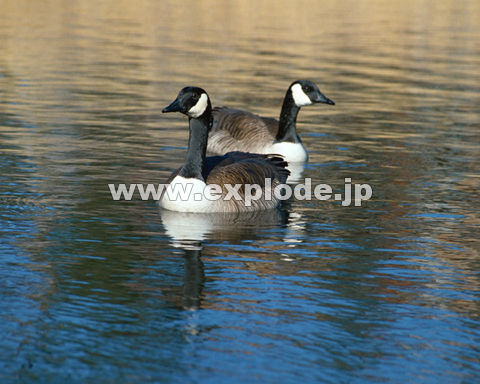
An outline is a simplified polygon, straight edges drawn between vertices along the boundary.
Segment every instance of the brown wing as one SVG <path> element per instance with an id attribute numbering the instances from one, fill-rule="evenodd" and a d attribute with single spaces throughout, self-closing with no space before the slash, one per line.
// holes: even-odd
<path id="1" fill-rule="evenodd" d="M 207 184 L 216 184 L 220 185 L 229 184 L 257 184 L 264 188 L 266 178 L 272 179 L 272 184 L 277 183 L 285 183 L 287 178 L 290 173 L 286 168 L 288 164 L 283 158 L 273 155 L 265 155 L 241 152 L 230 152 L 223 156 L 216 156 L 207 158 L 205 166 L 204 176 Z M 242 187 L 239 191 L 244 191 Z"/>
<path id="2" fill-rule="evenodd" d="M 279 126 L 279 122 L 277 119 L 268 117 L 264 117 L 258 116 L 263 122 L 267 128 L 273 138 L 275 138 L 278 132 Z"/>
<path id="3" fill-rule="evenodd" d="M 213 111 L 214 120 L 212 128 L 212 134 L 216 131 L 225 131 L 233 138 L 237 140 L 253 140 L 260 137 L 270 137 L 273 141 L 278 131 L 278 121 L 272 118 L 265 118 L 248 112 L 227 107 L 215 107 Z"/>

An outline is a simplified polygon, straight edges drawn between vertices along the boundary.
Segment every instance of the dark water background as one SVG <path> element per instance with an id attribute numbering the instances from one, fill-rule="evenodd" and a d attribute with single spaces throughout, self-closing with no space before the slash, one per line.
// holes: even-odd
<path id="1" fill-rule="evenodd" d="M 0 1 L 0 336 L 0 382 L 53 383 L 77 382 L 112 383 L 372 383 L 472 383 L 480 381 L 479 189 L 480 185 L 480 3 L 476 1 L 262 1 L 55 1 Z M 313 80 L 338 105 L 303 107 L 298 119 L 299 132 L 311 155 L 303 175 L 318 183 L 329 183 L 340 191 L 345 177 L 373 186 L 374 198 L 361 207 L 343 207 L 336 201 L 289 201 L 278 211 L 237 218 L 162 214 L 152 201 L 112 201 L 107 183 L 158 183 L 183 161 L 187 141 L 186 118 L 159 113 L 185 84 L 205 87 L 216 105 L 224 104 L 277 117 L 287 85 L 299 77 Z"/>

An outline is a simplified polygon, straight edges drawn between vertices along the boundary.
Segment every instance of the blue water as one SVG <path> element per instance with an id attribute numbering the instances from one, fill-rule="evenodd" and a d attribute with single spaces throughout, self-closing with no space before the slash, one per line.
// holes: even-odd
<path id="1" fill-rule="evenodd" d="M 243 5 L 143 0 L 135 3 L 110 1 L 70 3 L 55 0 L 46 4 L 0 4 L 0 312 L 0 383 L 405 383 L 474 383 L 480 381 L 479 144 L 479 5 L 468 1 L 373 2 L 367 7 L 351 1 L 322 4 L 280 2 Z M 185 84 L 205 87 L 216 105 L 227 105 L 277 117 L 286 87 L 296 78 L 312 78 L 337 105 L 303 107 L 297 125 L 311 158 L 302 175 L 316 184 L 326 183 L 342 194 L 345 177 L 372 186 L 373 198 L 359 207 L 343 207 L 340 201 L 285 201 L 278 210 L 251 215 L 184 215 L 160 211 L 153 201 L 112 201 L 108 183 L 160 183 L 183 162 L 187 141 L 186 119 L 179 115 L 166 116 L 159 113 Z"/>

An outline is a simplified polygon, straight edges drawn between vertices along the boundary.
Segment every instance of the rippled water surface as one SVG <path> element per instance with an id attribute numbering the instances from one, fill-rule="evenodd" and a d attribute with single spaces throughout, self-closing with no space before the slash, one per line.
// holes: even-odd
<path id="1" fill-rule="evenodd" d="M 53 1 L 0 1 L 0 335 L 0 382 L 51 383 L 82 382 L 109 383 L 346 383 L 363 382 L 472 383 L 480 381 L 479 189 L 480 185 L 480 3 L 476 1 L 262 1 Z M 159 183 L 183 162 L 188 136 L 186 117 L 159 113 L 185 85 L 200 85 L 208 91 L 215 105 L 227 105 L 277 117 L 287 85 L 299 77 L 313 80 L 337 104 L 306 107 L 299 113 L 298 130 L 311 156 L 303 175 L 342 191 L 344 178 L 373 186 L 373 198 L 361 207 L 344 207 L 337 201 L 287 201 L 279 210 L 246 216 L 184 215 L 159 211 L 153 201 L 112 201 L 108 183 Z"/>

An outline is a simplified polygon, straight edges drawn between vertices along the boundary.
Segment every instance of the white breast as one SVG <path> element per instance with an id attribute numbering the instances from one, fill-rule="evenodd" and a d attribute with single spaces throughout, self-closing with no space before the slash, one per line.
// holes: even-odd
<path id="1" fill-rule="evenodd" d="M 282 142 L 280 143 L 275 143 L 266 149 L 264 153 L 274 154 L 278 154 L 283 156 L 287 162 L 306 162 L 308 159 L 308 155 L 302 143 L 296 143 Z"/>
<path id="2" fill-rule="evenodd" d="M 161 207 L 172 211 L 185 212 L 208 212 L 213 210 L 214 201 L 208 200 L 205 195 L 205 189 L 206 185 L 204 181 L 194 178 L 185 178 L 181 176 L 176 176 L 166 188 L 163 196 L 159 203 Z"/>

